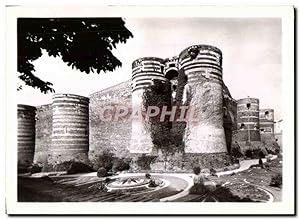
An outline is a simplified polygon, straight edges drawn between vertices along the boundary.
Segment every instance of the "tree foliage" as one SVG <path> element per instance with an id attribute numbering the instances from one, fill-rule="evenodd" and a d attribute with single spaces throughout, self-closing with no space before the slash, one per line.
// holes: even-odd
<path id="1" fill-rule="evenodd" d="M 18 76 L 26 85 L 40 89 L 42 93 L 54 92 L 51 82 L 44 81 L 33 74 L 35 70 L 34 66 L 31 62 L 42 56 L 42 49 L 46 50 L 49 56 L 60 57 L 67 65 L 79 70 L 88 74 L 95 71 L 99 74 L 101 70 L 105 72 L 115 70 L 115 68 L 121 66 L 121 62 L 113 54 L 111 50 L 115 48 L 118 43 L 125 43 L 131 37 L 133 37 L 132 33 L 125 27 L 125 22 L 120 18 L 19 18 L 17 23 L 18 39 Z"/>

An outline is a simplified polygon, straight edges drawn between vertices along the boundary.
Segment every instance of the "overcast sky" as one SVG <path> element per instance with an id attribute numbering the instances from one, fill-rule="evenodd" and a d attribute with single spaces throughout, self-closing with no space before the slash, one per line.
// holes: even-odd
<path id="1" fill-rule="evenodd" d="M 231 93 L 234 99 L 244 98 L 248 96 L 260 99 L 260 108 L 275 108 L 275 119 L 281 118 L 281 63 L 281 20 L 276 18 L 235 18 L 231 19 L 215 18 L 164 18 L 166 19 L 153 18 L 141 19 L 125 18 L 126 26 L 132 33 L 135 36 L 125 44 L 119 44 L 116 50 L 113 51 L 114 55 L 122 62 L 123 66 L 115 71 L 110 73 L 90 74 L 88 75 L 77 70 L 73 70 L 58 58 L 49 57 L 45 54 L 33 63 L 36 70 L 35 74 L 42 79 L 53 83 L 55 92 L 70 93 L 87 96 L 92 93 L 124 81 L 130 79 L 131 75 L 131 65 L 132 61 L 140 57 L 147 56 L 154 56 L 164 58 L 177 55 L 188 46 L 196 44 L 209 44 L 217 47 L 223 51 L 223 78 Z M 33 105 L 38 105 L 50 103 L 52 94 L 42 94 L 39 90 L 24 86 L 22 91 L 18 92 L 18 103 Z"/>

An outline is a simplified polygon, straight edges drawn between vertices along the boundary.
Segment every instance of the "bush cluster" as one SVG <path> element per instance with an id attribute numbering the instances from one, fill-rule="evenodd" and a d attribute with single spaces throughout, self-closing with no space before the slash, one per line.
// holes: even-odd
<path id="1" fill-rule="evenodd" d="M 190 194 L 203 195 L 209 192 L 209 190 L 205 185 L 201 184 L 195 184 L 190 188 L 189 192 Z"/>
<path id="2" fill-rule="evenodd" d="M 102 154 L 96 155 L 94 160 L 92 162 L 94 170 L 99 170 L 99 168 L 105 168 L 107 172 L 109 172 L 111 171 L 115 173 L 116 172 L 127 170 L 130 168 L 130 160 L 129 160 L 125 158 L 115 158 L 113 153 L 109 152 L 103 152 Z"/>
<path id="3" fill-rule="evenodd" d="M 234 158 L 238 158 L 243 157 L 243 152 L 242 154 L 241 148 L 237 142 L 233 142 L 235 143 L 232 143 L 231 150 L 230 154 L 231 152 L 231 154 Z"/>
<path id="4" fill-rule="evenodd" d="M 94 170 L 98 170 L 99 168 L 103 167 L 108 171 L 112 169 L 113 165 L 113 159 L 114 161 L 113 153 L 106 151 L 105 150 L 102 154 L 96 155 L 93 161 L 92 162 Z"/>
<path id="5" fill-rule="evenodd" d="M 29 168 L 29 172 L 32 174 L 41 172 L 43 167 L 39 164 L 33 163 L 35 164 L 32 164 Z"/>
<path id="6" fill-rule="evenodd" d="M 92 162 L 94 170 L 98 171 L 97 172 L 97 176 L 99 177 L 103 177 L 108 176 L 110 172 L 117 173 L 115 172 L 120 172 L 125 170 L 129 170 L 130 168 L 130 160 L 125 158 L 116 158 L 113 153 L 106 151 L 101 154 L 95 156 L 95 158 Z"/>
<path id="7" fill-rule="evenodd" d="M 249 149 L 245 152 L 245 156 L 252 159 L 256 159 L 265 158 L 265 157 L 267 154 L 266 150 L 257 148 L 253 149 Z"/>
<path id="8" fill-rule="evenodd" d="M 108 174 L 107 170 L 103 167 L 100 167 L 97 171 L 97 175 L 99 178 L 104 177 L 106 177 Z"/>
<path id="9" fill-rule="evenodd" d="M 138 157 L 137 162 L 137 164 L 141 170 L 150 170 L 151 168 L 150 166 L 153 160 L 156 159 L 156 156 L 149 155 L 145 155 L 143 154 L 142 156 Z"/>
<path id="10" fill-rule="evenodd" d="M 283 174 L 279 173 L 277 174 L 272 177 L 269 185 L 272 186 L 277 187 L 281 187 L 282 185 L 282 175 Z"/>
<path id="11" fill-rule="evenodd" d="M 114 172 L 118 172 L 126 170 L 129 170 L 130 166 L 129 162 L 124 159 L 122 159 L 116 158 L 113 163 L 112 170 Z"/>
<path id="12" fill-rule="evenodd" d="M 93 170 L 94 169 L 90 166 L 82 162 L 70 160 L 71 161 L 65 161 L 61 163 L 54 166 L 54 170 L 55 172 L 62 171 L 66 171 L 68 175 L 69 174 L 84 173 L 92 172 Z"/>

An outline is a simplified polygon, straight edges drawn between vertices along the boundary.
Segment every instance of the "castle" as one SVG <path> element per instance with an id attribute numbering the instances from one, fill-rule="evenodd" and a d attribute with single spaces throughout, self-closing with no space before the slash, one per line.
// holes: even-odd
<path id="1" fill-rule="evenodd" d="M 234 100 L 223 81 L 222 54 L 220 49 L 207 45 L 194 45 L 185 49 L 177 56 L 165 59 L 154 57 L 139 58 L 132 63 L 132 80 L 128 81 L 92 94 L 89 98 L 70 94 L 54 94 L 52 104 L 35 107 L 23 105 L 18 105 L 18 163 L 26 167 L 34 161 L 44 164 L 54 164 L 70 160 L 77 160 L 85 162 L 106 150 L 112 151 L 117 157 L 131 157 L 133 170 L 139 171 L 139 160 L 149 160 L 149 169 L 153 171 L 178 172 L 189 171 L 197 165 L 207 168 L 219 168 L 232 165 L 232 161 L 230 155 L 233 147 L 239 146 L 242 154 L 249 148 L 267 148 L 275 143 L 274 132 L 274 109 L 259 109 L 259 99 L 249 98 Z M 159 105 L 158 102 L 167 103 L 168 113 L 172 112 L 174 106 L 186 106 L 194 109 L 197 120 L 171 121 L 161 124 L 156 124 L 150 121 L 140 120 L 134 117 L 130 120 L 101 120 L 100 113 L 105 106 L 129 106 L 133 109 L 143 108 L 150 103 Z"/>

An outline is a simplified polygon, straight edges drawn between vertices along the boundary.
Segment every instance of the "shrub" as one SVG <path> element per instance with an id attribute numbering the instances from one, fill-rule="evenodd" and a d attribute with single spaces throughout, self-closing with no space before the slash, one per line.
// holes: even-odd
<path id="1" fill-rule="evenodd" d="M 107 178 L 103 181 L 106 183 L 108 183 L 112 181 L 112 179 L 111 178 Z"/>
<path id="2" fill-rule="evenodd" d="M 201 171 L 201 169 L 198 165 L 197 167 L 194 167 L 193 170 L 194 174 L 199 175 Z"/>
<path id="3" fill-rule="evenodd" d="M 230 152 L 233 157 L 238 158 L 242 157 L 243 155 L 241 151 L 241 149 L 237 142 L 233 143 L 231 148 L 231 152 Z"/>
<path id="4" fill-rule="evenodd" d="M 192 194 L 202 195 L 208 193 L 209 191 L 205 185 L 201 184 L 195 184 L 190 188 L 189 193 Z"/>
<path id="5" fill-rule="evenodd" d="M 138 157 L 137 162 L 137 164 L 141 170 L 149 170 L 151 169 L 150 165 L 155 158 L 156 160 L 156 156 L 146 155 L 143 154 L 142 156 Z"/>
<path id="6" fill-rule="evenodd" d="M 261 160 L 261 158 L 265 158 L 266 154 L 266 152 L 265 154 L 262 150 L 258 149 L 258 154 L 260 158 Z"/>
<path id="7" fill-rule="evenodd" d="M 151 179 L 148 186 L 151 187 L 157 187 L 158 185 L 155 181 L 154 179 Z"/>
<path id="8" fill-rule="evenodd" d="M 264 157 L 268 154 L 267 153 L 266 149 L 254 148 L 256 149 L 249 149 L 245 152 L 245 156 L 249 158 L 253 159 L 266 158 Z"/>
<path id="9" fill-rule="evenodd" d="M 83 173 L 91 172 L 93 171 L 92 167 L 82 162 L 70 160 L 71 161 L 65 161 L 59 164 L 56 164 L 53 168 L 55 172 L 64 171 L 68 173 L 66 174 L 70 174 Z"/>
<path id="10" fill-rule="evenodd" d="M 100 167 L 97 172 L 97 175 L 99 178 L 104 177 L 108 175 L 107 171 L 104 167 Z"/>
<path id="11" fill-rule="evenodd" d="M 67 174 L 71 174 L 82 173 L 92 172 L 93 170 L 94 169 L 90 166 L 84 163 L 80 162 L 72 162 L 67 170 Z"/>
<path id="12" fill-rule="evenodd" d="M 216 170 L 212 168 L 210 169 L 210 173 L 212 176 L 216 176 Z"/>
<path id="13" fill-rule="evenodd" d="M 151 174 L 147 173 L 145 175 L 146 180 L 147 179 L 151 179 Z"/>
<path id="14" fill-rule="evenodd" d="M 239 164 L 240 163 L 239 159 L 235 158 L 232 159 L 233 164 Z"/>
<path id="15" fill-rule="evenodd" d="M 245 153 L 245 156 L 249 158 L 252 158 L 252 154 L 253 154 L 252 150 L 248 149 Z"/>
<path id="16" fill-rule="evenodd" d="M 73 161 L 65 161 L 63 162 L 58 164 L 54 164 L 51 169 L 55 172 L 67 171 L 68 170 L 70 166 Z M 52 166 L 50 165 L 49 165 L 50 167 Z"/>
<path id="17" fill-rule="evenodd" d="M 269 185 L 272 186 L 277 187 L 281 187 L 282 185 L 282 174 L 279 173 L 274 176 L 272 178 Z"/>
<path id="18" fill-rule="evenodd" d="M 124 161 L 124 159 L 116 159 L 113 163 L 113 164 L 112 168 L 113 172 L 123 171 L 125 170 L 129 170 L 130 166 L 128 162 Z"/>
<path id="19" fill-rule="evenodd" d="M 31 174 L 37 173 L 41 172 L 43 167 L 41 165 L 34 163 L 36 164 L 31 164 L 33 165 L 29 167 L 29 170 Z"/>
<path id="20" fill-rule="evenodd" d="M 96 171 L 97 170 L 102 167 L 103 167 L 107 170 L 111 170 L 113 166 L 113 159 L 114 161 L 113 153 L 106 151 L 105 150 L 102 154 L 98 155 L 96 155 L 93 161 L 93 167 Z"/>

